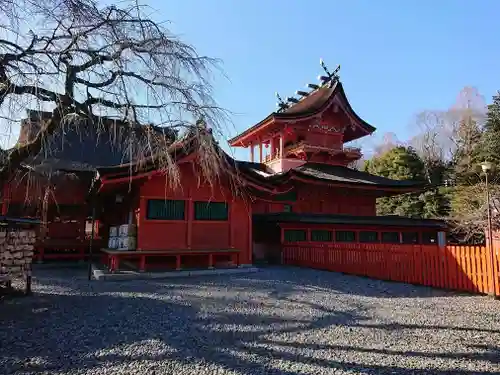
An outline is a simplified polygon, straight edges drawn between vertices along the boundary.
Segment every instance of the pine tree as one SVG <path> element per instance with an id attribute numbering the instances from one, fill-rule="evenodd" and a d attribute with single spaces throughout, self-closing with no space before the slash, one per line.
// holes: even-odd
<path id="1" fill-rule="evenodd" d="M 390 197 L 385 197 L 377 199 L 377 215 L 396 215 L 410 217 L 430 218 L 443 217 L 447 212 L 449 204 L 449 198 L 438 189 L 436 189 L 423 193 L 414 193 L 401 195 Z M 403 180 L 426 181 L 425 166 L 422 160 L 413 148 L 409 147 L 399 146 L 391 149 L 378 156 L 375 157 L 365 163 L 365 170 L 370 173 L 392 179 Z"/>
<path id="2" fill-rule="evenodd" d="M 473 117 L 471 111 L 466 111 L 462 116 L 457 131 L 456 151 L 453 156 L 452 165 L 454 166 L 453 175 L 455 182 L 460 185 L 464 185 L 477 183 L 480 178 L 480 164 L 483 160 L 483 156 L 481 152 L 482 146 L 482 131 L 477 122 Z"/>
<path id="3" fill-rule="evenodd" d="M 485 122 L 483 138 L 481 144 L 480 156 L 483 162 L 485 160 L 491 162 L 497 166 L 498 171 L 500 168 L 500 90 L 493 98 L 493 102 L 488 107 L 486 122 Z M 494 174 L 497 176 L 498 172 Z"/>

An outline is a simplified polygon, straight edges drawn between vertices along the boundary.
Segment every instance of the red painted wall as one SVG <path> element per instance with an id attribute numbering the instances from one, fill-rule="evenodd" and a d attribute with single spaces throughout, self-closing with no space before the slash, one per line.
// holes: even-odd
<path id="1" fill-rule="evenodd" d="M 294 212 L 332 214 L 342 214 L 360 216 L 376 216 L 376 198 L 361 190 L 353 189 L 354 190 L 341 189 L 337 189 L 326 186 L 301 184 L 297 185 L 298 191 L 298 201 L 293 205 Z"/>
<path id="2" fill-rule="evenodd" d="M 240 197 L 235 197 L 224 183 L 216 184 L 212 187 L 207 183 L 199 185 L 199 179 L 191 164 L 184 164 L 179 167 L 181 174 L 181 187 L 175 190 L 166 186 L 164 176 L 156 176 L 147 181 L 140 187 L 138 221 L 138 250 L 186 249 L 220 249 L 235 248 L 240 250 L 240 263 L 245 264 L 251 264 L 251 236 L 252 230 L 251 223 L 251 205 L 249 201 Z M 171 199 L 186 200 L 186 220 L 182 221 L 160 220 L 148 220 L 146 217 L 147 199 Z M 223 201 L 229 203 L 229 221 L 195 221 L 193 201 Z"/>
<path id="3" fill-rule="evenodd" d="M 57 213 L 57 205 L 76 205 L 81 206 L 81 210 L 77 212 L 72 211 L 71 216 L 63 215 L 62 221 L 54 221 L 53 217 L 47 217 L 49 222 L 45 233 L 46 237 L 53 239 L 60 239 L 71 240 L 84 238 L 85 218 L 87 211 L 85 204 L 85 200 L 88 188 L 82 184 L 79 180 L 73 180 L 69 181 L 65 181 L 53 187 L 53 192 L 48 196 L 49 202 L 50 212 Z M 38 208 L 40 214 L 45 195 L 46 187 L 46 182 L 34 175 L 13 180 L 4 186 L 2 197 L 2 214 L 7 214 L 10 205 L 21 204 L 28 204 Z"/>
<path id="4" fill-rule="evenodd" d="M 32 176 L 29 180 L 26 178 L 16 179 L 10 182 L 4 187 L 3 198 L 10 203 L 26 203 L 31 201 L 37 204 L 41 204 L 40 200 L 44 198 L 46 187 L 45 182 Z M 53 193 L 49 195 L 49 204 L 68 205 L 80 205 L 84 203 L 89 188 L 77 180 L 68 180 L 53 186 Z"/>
<path id="5" fill-rule="evenodd" d="M 325 186 L 311 184 L 297 183 L 297 200 L 294 202 L 272 202 L 256 201 L 253 205 L 253 213 L 268 213 L 283 212 L 285 203 L 292 206 L 292 211 L 297 213 L 338 214 L 342 214 L 358 216 L 376 216 L 376 198 L 361 190 L 353 189 L 349 191 L 345 189 L 338 189 Z"/>

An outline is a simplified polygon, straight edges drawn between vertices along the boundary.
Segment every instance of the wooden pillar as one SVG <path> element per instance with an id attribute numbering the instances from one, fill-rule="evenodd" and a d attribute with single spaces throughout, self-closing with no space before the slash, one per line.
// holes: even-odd
<path id="1" fill-rule="evenodd" d="M 176 269 L 177 271 L 181 270 L 181 255 L 176 255 Z"/>
<path id="2" fill-rule="evenodd" d="M 250 209 L 248 209 L 248 250 L 245 256 L 245 262 L 249 262 L 246 264 L 252 264 L 253 262 L 253 231 L 252 214 Z M 244 249 L 240 249 L 241 251 Z"/>
<path id="3" fill-rule="evenodd" d="M 38 263 L 42 263 L 44 258 L 44 252 L 45 248 L 42 239 L 42 243 L 37 246 L 38 251 L 36 252 L 38 253 L 37 257 L 37 261 Z"/>
<path id="4" fill-rule="evenodd" d="M 143 254 L 140 258 L 139 266 L 139 270 L 140 272 L 144 272 L 146 269 L 146 256 L 144 255 Z"/>
<path id="5" fill-rule="evenodd" d="M 250 158 L 251 162 L 254 162 L 254 145 L 252 142 L 250 145 Z"/>
<path id="6" fill-rule="evenodd" d="M 284 133 L 282 132 L 280 133 L 279 144 L 279 158 L 282 159 L 283 157 L 284 139 Z"/>
<path id="7" fill-rule="evenodd" d="M 140 199 L 139 206 L 139 212 L 137 224 L 136 243 L 136 248 L 137 250 L 141 250 L 142 246 L 141 239 L 142 239 L 141 232 L 141 228 L 145 227 L 143 224 L 146 218 L 147 212 L 147 202 L 145 198 L 141 197 Z"/>
<path id="8" fill-rule="evenodd" d="M 229 244 L 229 248 L 234 248 L 234 242 L 233 227 L 232 223 L 234 204 L 234 199 L 232 202 L 230 201 L 227 202 L 228 206 L 228 220 Z"/>
<path id="9" fill-rule="evenodd" d="M 263 161 L 263 156 L 262 141 L 259 141 L 259 162 L 262 163 Z"/>
<path id="10" fill-rule="evenodd" d="M 187 216 L 187 236 L 186 241 L 188 250 L 189 249 L 191 249 L 192 245 L 192 229 L 194 214 L 194 205 L 193 200 L 194 199 L 190 198 L 186 201 L 187 206 L 188 204 L 187 211 L 188 215 Z"/>
<path id="11" fill-rule="evenodd" d="M 1 210 L 2 208 L 1 214 L 4 216 L 6 216 L 8 212 L 8 209 L 10 201 L 10 186 L 9 182 L 5 182 L 3 188 L 2 201 L 2 205 Z"/>
<path id="12" fill-rule="evenodd" d="M 110 266 L 110 271 L 113 272 L 117 271 L 119 268 L 119 257 L 115 255 L 111 255 Z"/>
<path id="13" fill-rule="evenodd" d="M 209 269 L 213 269 L 214 268 L 213 265 L 213 254 L 211 253 L 209 253 L 208 260 L 208 267 Z"/>

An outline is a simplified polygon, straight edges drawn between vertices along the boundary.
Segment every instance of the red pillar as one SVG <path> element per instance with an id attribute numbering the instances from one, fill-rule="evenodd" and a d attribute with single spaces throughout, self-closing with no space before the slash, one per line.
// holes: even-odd
<path id="1" fill-rule="evenodd" d="M 228 209 L 228 223 L 229 229 L 228 227 L 229 237 L 229 248 L 232 249 L 234 248 L 234 243 L 233 228 L 232 221 L 233 215 L 233 211 L 235 206 L 235 202 L 234 200 L 232 201 L 228 201 L 229 206 Z"/>
<path id="2" fill-rule="evenodd" d="M 4 216 L 7 215 L 10 201 L 10 184 L 7 182 L 6 182 L 3 187 L 2 202 L 2 210 L 1 214 Z"/>
<path id="3" fill-rule="evenodd" d="M 146 257 L 147 256 L 143 255 L 140 257 L 139 270 L 140 272 L 144 272 L 146 269 Z"/>
<path id="4" fill-rule="evenodd" d="M 187 237 L 186 241 L 188 250 L 189 249 L 191 249 L 192 245 L 192 228 L 194 216 L 194 205 L 193 200 L 194 199 L 190 198 L 186 201 L 187 206 L 188 204 L 187 211 Z"/>

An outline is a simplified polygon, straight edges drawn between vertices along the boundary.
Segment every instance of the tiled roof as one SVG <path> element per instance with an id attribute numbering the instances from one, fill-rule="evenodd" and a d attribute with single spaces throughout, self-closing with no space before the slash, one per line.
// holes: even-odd
<path id="1" fill-rule="evenodd" d="M 323 86 L 312 92 L 308 96 L 293 104 L 288 108 L 280 112 L 274 112 L 253 126 L 247 129 L 238 135 L 229 140 L 229 144 L 234 144 L 240 139 L 250 134 L 273 119 L 298 119 L 302 117 L 313 115 L 320 112 L 329 105 L 335 96 L 339 95 L 353 118 L 357 119 L 356 121 L 362 130 L 344 135 L 344 141 L 347 142 L 360 137 L 374 132 L 376 128 L 366 122 L 357 115 L 352 108 L 347 98 L 341 82 L 337 80 L 332 86 L 328 85 Z"/>
<path id="2" fill-rule="evenodd" d="M 314 179 L 340 183 L 355 184 L 359 184 L 384 187 L 412 187 L 425 186 L 425 183 L 420 181 L 407 181 L 395 180 L 373 175 L 369 173 L 356 170 L 344 166 L 316 163 L 308 163 L 290 170 L 305 177 Z"/>

